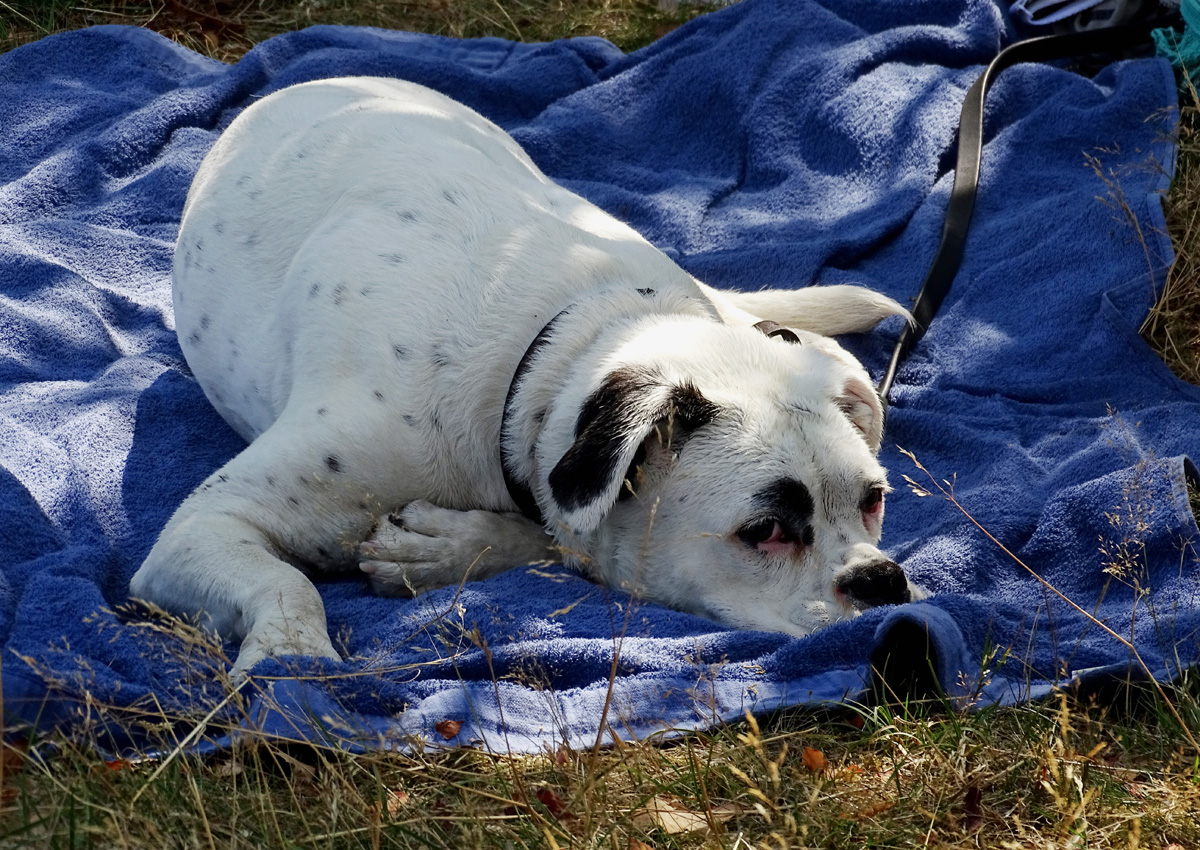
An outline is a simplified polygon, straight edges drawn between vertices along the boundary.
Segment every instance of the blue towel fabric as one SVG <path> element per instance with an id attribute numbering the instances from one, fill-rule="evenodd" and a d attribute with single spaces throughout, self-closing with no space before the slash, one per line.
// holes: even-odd
<path id="1" fill-rule="evenodd" d="M 981 189 L 962 270 L 940 316 L 898 375 L 882 457 L 898 489 L 889 499 L 882 547 L 934 595 L 919 603 L 873 611 L 804 639 L 730 629 L 594 586 L 559 567 L 526 569 L 407 601 L 374 597 L 357 578 L 322 584 L 331 629 L 346 662 L 266 661 L 235 701 L 219 682 L 223 663 L 195 641 L 125 607 L 128 582 L 176 505 L 243 445 L 207 404 L 182 359 L 173 331 L 168 270 L 182 202 L 201 157 L 241 108 L 272 91 L 313 78 L 366 74 L 407 78 L 447 92 L 505 126 L 550 176 L 630 223 L 701 280 L 731 288 L 860 282 L 905 301 L 915 294 L 936 246 L 951 183 L 958 112 L 965 90 L 1012 34 L 1004 3 L 974 0 L 749 0 L 698 19 L 630 56 L 593 37 L 531 46 L 494 39 L 466 41 L 357 28 L 316 27 L 265 41 L 232 67 L 196 55 L 145 30 L 109 26 L 48 37 L 0 56 L 0 608 L 4 705 L 10 721 L 95 731 L 116 748 L 139 746 L 162 717 L 213 716 L 197 746 L 228 744 L 231 726 L 355 747 L 475 744 L 515 752 L 697 728 L 782 706 L 831 704 L 862 695 L 873 657 L 921 667 L 928 651 L 943 687 L 964 704 L 1020 701 L 1139 665 L 1163 679 L 1200 659 L 1200 586 L 1185 484 L 1200 428 L 1200 393 L 1172 377 L 1136 334 L 1172 257 L 1159 202 L 1173 166 L 1174 81 L 1165 60 L 1110 65 L 1091 80 L 1048 65 L 1020 65 L 1003 73 L 987 104 Z M 848 344 L 878 376 L 898 330 L 895 321 Z M 995 542 L 942 495 L 911 492 L 901 476 L 934 487 L 901 447 L 945 485 Z"/>

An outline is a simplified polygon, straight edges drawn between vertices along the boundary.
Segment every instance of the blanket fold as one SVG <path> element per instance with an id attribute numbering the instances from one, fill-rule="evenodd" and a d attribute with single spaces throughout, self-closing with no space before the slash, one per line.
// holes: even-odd
<path id="1" fill-rule="evenodd" d="M 1175 380 L 1136 335 L 1172 257 L 1159 202 L 1173 168 L 1174 79 L 1165 61 L 1115 63 L 1090 79 L 1042 64 L 1005 70 L 987 103 L 981 187 L 962 269 L 938 319 L 897 375 L 882 458 L 893 478 L 882 547 L 932 594 L 917 604 L 873 611 L 805 638 L 732 630 L 592 585 L 561 568 L 518 568 L 500 577 L 407 600 L 375 598 L 358 579 L 321 584 L 332 634 L 346 661 L 270 660 L 232 697 L 224 679 L 234 648 L 173 625 L 127 600 L 128 580 L 183 497 L 244 446 L 204 400 L 175 342 L 168 268 L 189 179 L 221 130 L 251 101 L 291 84 L 336 75 L 372 74 L 410 79 L 444 91 L 503 125 L 548 175 L 635 227 L 704 282 L 734 288 L 862 282 L 903 301 L 914 295 L 936 246 L 951 182 L 957 115 L 965 89 L 1012 34 L 1002 4 L 985 0 L 749 0 L 696 20 L 629 56 L 595 37 L 540 44 L 451 39 L 357 28 L 315 27 L 265 41 L 232 66 L 205 59 L 142 29 L 102 27 L 45 38 L 0 56 L 0 473 L 0 673 L 8 722 L 98 732 L 113 749 L 138 749 L 160 734 L 177 739 L 194 731 L 185 718 L 214 715 L 192 744 L 219 748 L 238 734 L 266 734 L 351 747 L 469 745 L 516 752 L 704 728 L 746 713 L 861 698 L 875 657 L 902 658 L 919 670 L 930 646 L 938 684 L 964 705 L 1036 698 L 1058 686 L 1130 669 L 1130 640 L 1155 676 L 1166 679 L 1200 659 L 1200 585 L 1185 486 L 1200 430 L 1200 392 Z M 877 333 L 845 341 L 878 376 L 899 328 L 887 322 Z M 1055 590 L 1101 621 L 1098 627 Z"/>

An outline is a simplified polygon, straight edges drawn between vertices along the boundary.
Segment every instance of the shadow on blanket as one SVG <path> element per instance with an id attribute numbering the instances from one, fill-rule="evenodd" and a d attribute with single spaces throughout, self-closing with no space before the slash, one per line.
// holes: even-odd
<path id="1" fill-rule="evenodd" d="M 527 569 L 409 601 L 372 597 L 356 579 L 322 585 L 332 632 L 347 654 L 345 663 L 267 662 L 236 708 L 221 685 L 225 648 L 163 629 L 125 606 L 128 581 L 177 503 L 242 445 L 205 402 L 177 348 L 170 305 L 169 260 L 186 188 L 203 154 L 239 109 L 266 93 L 304 80 L 346 74 L 386 74 L 434 86 L 480 110 L 510 131 L 549 175 L 629 222 L 701 279 L 728 288 L 861 282 L 903 300 L 914 295 L 937 242 L 950 183 L 958 105 L 971 80 L 1011 35 L 1001 5 L 985 0 L 901 0 L 891 3 L 751 0 L 697 20 L 629 57 L 597 38 L 528 46 L 491 39 L 467 42 L 362 29 L 318 27 L 266 41 L 233 67 L 204 59 L 144 31 L 110 26 L 46 38 L 0 58 L 0 422 L 0 632 L 7 721 L 104 732 L 113 748 L 141 746 L 140 716 L 214 714 L 221 730 L 199 745 L 220 746 L 239 722 L 287 737 L 400 748 L 414 740 L 522 751 L 693 728 L 784 706 L 834 703 L 864 695 L 873 660 L 965 704 L 1036 699 L 1057 686 L 1128 671 L 1130 649 L 1041 584 L 1038 575 L 1135 645 L 1154 676 L 1167 679 L 1200 658 L 1200 584 L 1184 481 L 1200 427 L 1200 394 L 1169 375 L 1135 333 L 1171 258 L 1158 198 L 1173 166 L 1174 79 L 1163 61 L 1116 63 L 1090 80 L 1043 64 L 1007 70 L 988 103 L 981 189 L 962 271 L 940 317 L 897 377 L 883 458 L 899 488 L 890 500 L 883 548 L 935 595 L 925 602 L 874 611 L 805 639 L 730 630 L 590 585 L 558 567 Z M 898 328 L 887 324 L 878 335 L 847 341 L 878 376 Z M 1011 556 L 934 488 L 941 480 Z M 1139 234 L 1110 202 L 1124 203 L 1140 225 Z M 441 720 L 462 721 L 457 735 L 438 734 Z M 927 479 L 899 449 L 909 450 L 933 475 Z M 902 486 L 906 474 L 932 496 Z M 1085 159 L 1098 156 L 1103 181 Z"/>

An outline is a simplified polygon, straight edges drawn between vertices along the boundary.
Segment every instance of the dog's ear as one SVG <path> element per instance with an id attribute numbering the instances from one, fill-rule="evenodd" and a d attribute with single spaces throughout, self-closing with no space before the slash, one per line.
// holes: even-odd
<path id="1" fill-rule="evenodd" d="M 561 519 L 578 534 L 595 530 L 621 494 L 626 476 L 645 442 L 658 429 L 663 429 L 662 438 L 676 448 L 695 430 L 713 420 L 719 407 L 708 400 L 692 384 L 672 385 L 645 371 L 624 368 L 612 371 L 587 398 L 581 408 L 576 422 L 574 442 L 548 475 L 550 493 L 559 509 Z"/>
<path id="2" fill-rule="evenodd" d="M 884 411 L 878 395 L 869 382 L 856 375 L 852 375 L 845 383 L 840 393 L 835 398 L 835 403 L 862 435 L 873 452 L 877 454 L 881 446 L 884 420 Z"/>

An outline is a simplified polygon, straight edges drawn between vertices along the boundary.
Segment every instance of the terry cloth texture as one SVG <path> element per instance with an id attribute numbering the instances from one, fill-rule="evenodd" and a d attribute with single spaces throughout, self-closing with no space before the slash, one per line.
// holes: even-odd
<path id="1" fill-rule="evenodd" d="M 357 578 L 320 584 L 343 663 L 265 662 L 237 700 L 225 700 L 209 651 L 126 608 L 127 583 L 178 503 L 243 445 L 206 402 L 176 346 L 168 271 L 182 203 L 200 159 L 240 109 L 271 91 L 314 78 L 369 74 L 412 79 L 458 98 L 506 127 L 550 176 L 631 224 L 703 281 L 734 289 L 860 282 L 904 301 L 915 294 L 937 244 L 951 183 L 958 112 L 967 87 L 1011 36 L 1005 5 L 984 0 L 749 0 L 698 19 L 630 56 L 594 37 L 528 46 L 495 39 L 464 41 L 358 28 L 317 27 L 267 40 L 232 67 L 203 58 L 142 29 L 103 27 L 49 37 L 0 56 L 0 610 L 4 706 L 12 720 L 71 728 L 99 726 L 114 748 L 144 744 L 140 718 L 214 712 L 213 731 L 235 724 L 350 746 L 404 746 L 412 739 L 516 751 L 693 728 L 783 706 L 837 703 L 864 693 L 872 659 L 919 675 L 929 648 L 940 683 L 960 701 L 1012 702 L 1130 668 L 1130 648 L 1047 588 L 1045 580 L 1136 647 L 1153 674 L 1166 679 L 1200 659 L 1200 585 L 1184 479 L 1200 433 L 1200 392 L 1175 380 L 1136 334 L 1171 257 L 1159 201 L 1173 166 L 1174 80 L 1166 60 L 1115 63 L 1091 79 L 1042 64 L 1004 71 L 987 103 L 981 188 L 962 269 L 938 319 L 897 376 L 882 458 L 898 486 L 889 499 L 882 547 L 933 595 L 921 603 L 872 611 L 803 639 L 726 628 L 593 586 L 559 567 L 526 569 L 409 601 L 374 597 Z M 848 343 L 878 377 L 899 329 L 896 319 Z M 995 540 L 940 495 L 917 496 L 901 477 L 933 486 L 899 447 L 911 452 Z"/>

